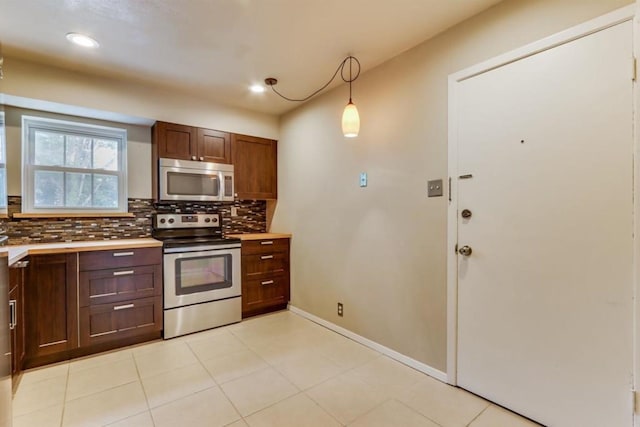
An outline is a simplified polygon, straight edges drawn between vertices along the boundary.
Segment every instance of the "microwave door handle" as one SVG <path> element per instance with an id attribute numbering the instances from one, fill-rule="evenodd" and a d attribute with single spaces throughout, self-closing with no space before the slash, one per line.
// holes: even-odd
<path id="1" fill-rule="evenodd" d="M 225 190 L 224 183 L 224 175 L 222 171 L 218 171 L 217 173 L 218 177 L 219 193 L 218 191 L 219 196 L 219 200 L 224 200 L 225 195 L 224 188 Z"/>

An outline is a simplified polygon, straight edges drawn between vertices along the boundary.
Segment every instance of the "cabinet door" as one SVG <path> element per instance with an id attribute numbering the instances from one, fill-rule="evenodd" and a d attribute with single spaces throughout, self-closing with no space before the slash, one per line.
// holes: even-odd
<path id="1" fill-rule="evenodd" d="M 154 126 L 153 135 L 157 144 L 158 156 L 161 158 L 168 158 L 186 160 L 196 160 L 197 151 L 196 128 L 188 126 L 163 122 L 157 122 Z"/>
<path id="2" fill-rule="evenodd" d="M 10 300 L 15 301 L 15 324 L 12 330 L 12 376 L 14 380 L 14 392 L 18 383 L 17 380 L 22 370 L 23 363 L 25 352 L 25 343 L 24 336 L 25 332 L 24 319 L 24 292 L 23 288 L 24 282 L 24 268 L 9 268 Z"/>
<path id="3" fill-rule="evenodd" d="M 232 154 L 235 178 L 235 191 L 239 199 L 277 199 L 277 142 L 273 140 L 233 134 L 232 139 Z"/>
<path id="4" fill-rule="evenodd" d="M 80 308 L 80 339 L 82 346 L 87 346 L 104 343 L 113 343 L 120 339 L 125 339 L 140 335 L 158 332 L 162 329 L 162 297 L 151 297 L 111 304 L 103 304 Z"/>
<path id="5" fill-rule="evenodd" d="M 122 301 L 162 295 L 162 269 L 160 264 L 155 265 L 139 266 L 127 268 L 87 271 L 81 271 L 79 275 L 80 279 L 79 288 L 80 301 L 78 306 L 83 307 L 91 305 L 114 303 Z"/>
<path id="6" fill-rule="evenodd" d="M 222 163 L 227 164 L 231 162 L 231 148 L 230 133 L 207 129 L 198 128 L 198 135 L 197 139 L 198 143 L 198 160 L 207 162 Z"/>
<path id="7" fill-rule="evenodd" d="M 289 279 L 287 275 L 277 275 L 264 277 L 260 279 L 248 280 L 243 280 L 242 301 L 242 309 L 244 317 L 263 311 L 265 308 L 282 306 L 287 304 L 289 300 Z"/>
<path id="8" fill-rule="evenodd" d="M 242 257 L 242 269 L 245 277 L 252 278 L 255 276 L 261 276 L 265 274 L 271 274 L 282 273 L 288 270 L 289 257 L 288 252 L 272 252 L 274 253 L 269 253 L 246 255 Z"/>
<path id="9" fill-rule="evenodd" d="M 31 263 L 27 269 L 24 290 L 25 325 L 26 329 L 25 338 L 26 349 L 25 358 L 26 367 L 35 366 L 40 363 L 36 359 L 43 356 L 50 356 L 76 348 L 78 343 L 77 334 L 77 253 L 67 254 L 43 255 L 31 257 Z"/>

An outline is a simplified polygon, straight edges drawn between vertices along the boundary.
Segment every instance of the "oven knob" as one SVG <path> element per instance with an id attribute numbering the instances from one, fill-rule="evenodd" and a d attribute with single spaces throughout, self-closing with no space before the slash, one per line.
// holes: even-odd
<path id="1" fill-rule="evenodd" d="M 211 222 L 211 219 L 209 218 L 205 218 L 205 222 L 207 223 Z"/>
<path id="2" fill-rule="evenodd" d="M 171 218 L 167 221 L 171 224 L 172 224 L 176 221 L 172 218 Z"/>
<path id="3" fill-rule="evenodd" d="M 160 218 L 160 223 L 163 224 L 166 222 L 166 219 L 162 218 L 161 220 Z"/>

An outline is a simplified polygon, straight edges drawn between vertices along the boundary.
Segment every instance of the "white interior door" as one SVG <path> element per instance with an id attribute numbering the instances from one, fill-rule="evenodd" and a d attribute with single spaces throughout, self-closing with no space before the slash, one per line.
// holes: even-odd
<path id="1" fill-rule="evenodd" d="M 466 220 L 458 216 L 458 245 L 472 247 L 471 256 L 458 255 L 458 385 L 549 426 L 632 426 L 631 388 L 632 384 L 633 173 L 632 94 L 632 23 L 628 21 L 460 82 L 457 87 L 458 145 L 458 174 L 472 174 L 472 178 L 458 180 L 458 210 L 469 209 L 473 215 Z"/>

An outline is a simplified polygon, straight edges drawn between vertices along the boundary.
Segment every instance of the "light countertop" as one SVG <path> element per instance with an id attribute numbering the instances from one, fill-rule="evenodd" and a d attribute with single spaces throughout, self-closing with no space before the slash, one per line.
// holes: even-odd
<path id="1" fill-rule="evenodd" d="M 246 234 L 229 234 L 225 237 L 239 238 L 241 240 L 253 240 L 270 239 L 287 238 L 291 238 L 293 234 L 287 233 L 250 233 Z"/>
<path id="2" fill-rule="evenodd" d="M 10 265 L 29 255 L 63 253 L 101 250 L 124 249 L 154 247 L 161 247 L 163 242 L 150 238 L 141 238 L 139 239 L 125 239 L 102 241 L 84 241 L 27 245 L 7 246 L 2 249 L 8 253 L 8 261 Z"/>

